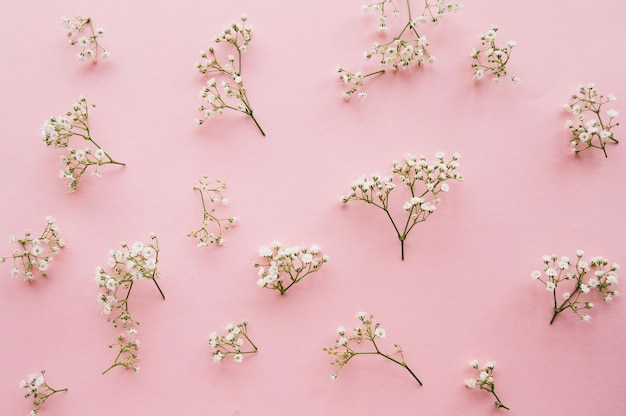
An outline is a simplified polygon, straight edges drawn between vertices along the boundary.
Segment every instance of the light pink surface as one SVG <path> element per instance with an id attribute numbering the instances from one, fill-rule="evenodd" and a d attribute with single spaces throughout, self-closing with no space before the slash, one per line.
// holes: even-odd
<path id="1" fill-rule="evenodd" d="M 610 147 L 607 161 L 600 152 L 586 152 L 577 159 L 569 155 L 562 105 L 579 83 L 595 82 L 600 91 L 617 95 L 616 109 L 626 113 L 625 50 L 620 46 L 626 5 L 619 1 L 468 1 L 463 11 L 426 30 L 437 64 L 371 80 L 367 101 L 344 103 L 333 71 L 338 62 L 349 69 L 365 68 L 362 54 L 376 38 L 374 16 L 361 14 L 359 1 L 270 2 L 22 1 L 0 5 L 5 24 L 0 25 L 2 154 L 0 190 L 4 198 L 0 227 L 0 254 L 9 253 L 8 235 L 42 227 L 45 215 L 54 214 L 68 245 L 51 266 L 48 278 L 31 285 L 9 276 L 9 264 L 0 265 L 0 355 L 0 415 L 27 414 L 31 406 L 18 387 L 19 379 L 45 368 L 51 386 L 69 388 L 69 392 L 52 398 L 40 412 L 49 415 L 112 414 L 297 415 L 481 415 L 498 413 L 489 394 L 466 389 L 462 381 L 472 375 L 468 360 L 496 360 L 496 390 L 512 415 L 587 414 L 624 415 L 626 362 L 626 309 L 622 298 L 592 310 L 592 325 L 581 324 L 573 314 L 563 314 L 549 327 L 550 295 L 528 276 L 546 253 L 573 256 L 577 248 L 626 264 L 624 233 L 626 144 Z M 465 182 L 453 185 L 435 214 L 408 237 L 405 262 L 400 261 L 399 244 L 385 215 L 359 203 L 341 207 L 338 198 L 360 174 L 385 173 L 392 162 L 410 152 L 432 157 L 437 150 L 460 153 Z M 163 302 L 149 281 L 134 288 L 130 307 L 141 323 L 140 374 L 117 369 L 100 376 L 115 356 L 107 347 L 117 334 L 97 305 L 94 270 L 121 241 L 146 240 L 153 230 L 160 237 Z M 194 69 L 198 51 L 208 47 L 214 34 L 245 11 L 256 35 L 244 57 L 244 74 L 254 110 L 268 137 L 262 138 L 249 118 L 232 112 L 198 127 L 193 124 L 203 79 Z M 75 194 L 66 194 L 65 183 L 56 177 L 59 156 L 40 142 L 38 129 L 46 118 L 65 111 L 81 93 L 98 105 L 90 117 L 94 138 L 127 167 L 103 169 L 101 179 L 84 178 Z M 388 331 L 383 346 L 403 345 L 406 360 L 425 384 L 420 388 L 403 369 L 376 357 L 357 357 L 331 382 L 331 358 L 321 349 L 333 343 L 338 325 L 353 326 L 357 309 L 372 312 Z M 289 244 L 320 244 L 331 261 L 281 298 L 277 292 L 258 289 L 253 266 L 258 247 L 276 240 Z M 241 218 L 240 226 L 226 232 L 226 246 L 199 250 L 186 233 L 199 224 L 202 212 L 193 186 L 201 175 L 226 180 L 230 205 L 221 212 Z M 472 82 L 469 52 L 492 22 L 500 26 L 499 37 L 517 40 L 509 70 L 523 79 L 519 85 Z M 113 57 L 96 65 L 76 61 L 74 48 L 67 46 L 58 17 L 79 12 L 107 30 L 103 42 Z M 241 363 L 212 364 L 208 342 L 209 332 L 245 318 L 260 352 Z M 624 127 L 616 128 L 616 137 L 625 138 Z"/>

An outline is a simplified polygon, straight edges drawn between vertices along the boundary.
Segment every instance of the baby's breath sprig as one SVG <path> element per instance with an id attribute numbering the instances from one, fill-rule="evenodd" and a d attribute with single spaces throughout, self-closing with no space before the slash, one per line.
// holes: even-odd
<path id="1" fill-rule="evenodd" d="M 11 258 L 13 259 L 13 267 L 10 272 L 12 278 L 18 276 L 23 275 L 25 281 L 33 282 L 35 277 L 33 271 L 38 270 L 41 276 L 45 277 L 50 263 L 53 259 L 52 255 L 57 255 L 65 245 L 65 241 L 60 235 L 60 231 L 55 218 L 47 215 L 45 228 L 39 237 L 33 237 L 31 230 L 26 230 L 23 238 L 10 237 L 10 242 L 14 244 L 18 244 L 19 248 L 14 249 L 10 257 L 0 257 L 0 264 Z"/>
<path id="2" fill-rule="evenodd" d="M 509 40 L 505 46 L 497 46 L 495 41 L 499 27 L 493 24 L 488 31 L 480 36 L 482 46 L 481 49 L 473 49 L 470 55 L 474 61 L 471 66 L 474 70 L 473 79 L 478 80 L 482 79 L 488 73 L 493 73 L 492 81 L 496 83 L 501 83 L 502 79 L 507 77 L 508 73 L 506 67 L 510 59 L 512 50 L 516 45 L 515 41 Z M 516 76 L 511 76 L 511 80 L 516 84 L 521 80 Z M 484 55 L 485 61 L 480 58 Z"/>
<path id="3" fill-rule="evenodd" d="M 242 363 L 244 355 L 257 353 L 258 349 L 247 334 L 247 329 L 248 321 L 245 320 L 236 325 L 230 323 L 226 325 L 227 335 L 218 335 L 217 332 L 212 332 L 210 336 L 209 343 L 213 350 L 212 355 L 214 363 L 219 364 L 224 358 L 231 357 L 236 363 Z M 246 340 L 250 347 L 245 347 Z"/>
<path id="4" fill-rule="evenodd" d="M 440 202 L 439 193 L 448 192 L 450 188 L 447 181 L 451 179 L 459 181 L 463 181 L 463 174 L 456 172 L 460 155 L 455 153 L 447 163 L 444 152 L 437 152 L 434 161 L 428 163 L 424 156 L 417 157 L 411 154 L 407 154 L 403 163 L 397 161 L 393 163 L 392 172 L 398 180 L 409 188 L 410 198 L 402 207 L 408 214 L 403 226 L 393 218 L 391 214 L 389 196 L 396 187 L 393 176 L 386 176 L 382 177 L 377 174 L 372 174 L 370 179 L 363 175 L 352 185 L 350 193 L 341 197 L 340 201 L 345 204 L 351 201 L 362 201 L 384 211 L 391 222 L 401 244 L 401 257 L 404 261 L 404 242 L 413 228 L 418 224 L 427 220 L 430 215 L 435 211 L 436 205 Z"/>
<path id="5" fill-rule="evenodd" d="M 559 313 L 569 309 L 573 312 L 584 322 L 590 322 L 591 316 L 580 312 L 593 308 L 594 303 L 580 298 L 590 293 L 594 288 L 598 290 L 606 303 L 610 303 L 619 292 L 613 288 L 618 284 L 618 276 L 616 272 L 619 268 L 619 264 L 613 263 L 610 267 L 608 260 L 601 256 L 593 257 L 590 262 L 582 260 L 584 250 L 577 250 L 575 263 L 565 256 L 559 258 L 556 254 L 543 256 L 544 271 L 536 270 L 531 273 L 531 277 L 541 282 L 548 291 L 552 292 L 553 302 L 553 314 L 549 324 L 552 324 Z M 562 301 L 558 301 L 557 292 L 558 285 L 570 282 L 570 290 L 562 292 Z M 592 270 L 594 270 L 592 278 L 584 279 Z"/>
<path id="6" fill-rule="evenodd" d="M 86 58 L 91 59 L 92 63 L 96 63 L 99 56 L 106 59 L 110 56 L 110 52 L 99 43 L 99 39 L 104 36 L 104 30 L 102 27 L 94 28 L 90 17 L 84 18 L 77 14 L 73 19 L 61 17 L 62 24 L 68 29 L 67 35 L 70 45 L 74 45 L 78 44 L 82 49 L 76 56 L 81 62 Z"/>
<path id="7" fill-rule="evenodd" d="M 154 282 L 163 299 L 166 299 L 156 279 L 161 275 L 157 269 L 159 250 L 157 236 L 153 233 L 151 237 L 152 242 L 147 244 L 139 241 L 130 246 L 125 243 L 121 243 L 122 249 L 110 250 L 108 264 L 111 272 L 107 273 L 103 267 L 97 266 L 95 279 L 99 287 L 105 291 L 98 293 L 98 302 L 103 308 L 103 313 L 108 316 L 108 320 L 116 328 L 121 325 L 126 331 L 118 335 L 116 343 L 110 344 L 108 348 L 118 347 L 119 351 L 113 363 L 102 373 L 104 374 L 113 368 L 120 366 L 139 372 L 139 366 L 134 365 L 138 357 L 139 342 L 136 338 L 138 322 L 131 317 L 128 304 L 131 291 L 135 282 L 142 279 L 148 279 Z"/>
<path id="8" fill-rule="evenodd" d="M 496 400 L 495 403 L 495 407 L 510 410 L 510 408 L 504 405 L 495 392 L 493 371 L 496 364 L 496 361 L 487 361 L 486 365 L 480 370 L 478 360 L 472 360 L 469 364 L 472 368 L 476 370 L 478 374 L 478 378 L 470 378 L 465 380 L 465 384 L 468 388 L 484 390 L 492 394 Z"/>
<path id="9" fill-rule="evenodd" d="M 565 126 L 571 131 L 572 137 L 570 143 L 574 155 L 591 148 L 601 149 L 607 158 L 606 145 L 612 143 L 616 144 L 620 142 L 615 138 L 612 129 L 620 124 L 614 119 L 619 116 L 619 112 L 613 109 L 606 111 L 606 117 L 603 120 L 602 107 L 608 103 L 617 100 L 613 94 L 603 95 L 599 95 L 593 83 L 585 85 L 580 85 L 572 96 L 570 101 L 564 105 L 564 110 L 573 115 L 578 119 L 575 121 L 567 120 Z M 585 115 L 590 115 L 590 119 L 585 122 Z"/>
<path id="10" fill-rule="evenodd" d="M 192 188 L 199 192 L 203 209 L 203 219 L 201 228 L 188 233 L 188 236 L 198 239 L 198 247 L 206 247 L 210 244 L 222 245 L 224 241 L 222 235 L 223 231 L 227 230 L 237 222 L 237 217 L 220 218 L 215 215 L 216 208 L 218 205 L 225 206 L 230 202 L 222 195 L 222 190 L 226 188 L 226 183 L 219 179 L 212 181 L 208 181 L 208 176 L 204 176 L 199 179 L 200 186 Z M 217 231 L 210 231 L 209 227 L 211 223 L 215 223 L 217 227 Z"/>
<path id="11" fill-rule="evenodd" d="M 73 105 L 72 110 L 66 112 L 65 114 L 50 118 L 44 122 L 41 131 L 41 136 L 45 145 L 57 148 L 67 148 L 67 153 L 61 156 L 61 164 L 63 168 L 58 177 L 69 180 L 69 191 L 72 192 L 76 190 L 79 180 L 89 167 L 96 167 L 91 173 L 91 177 L 100 177 L 99 166 L 111 164 L 125 166 L 125 164 L 114 160 L 92 138 L 89 126 L 89 107 L 93 108 L 96 104 L 88 104 L 85 97 L 81 96 Z M 72 137 L 81 138 L 96 148 L 88 147 L 81 149 L 72 149 L 69 142 Z"/>
<path id="12" fill-rule="evenodd" d="M 69 391 L 67 388 L 57 390 L 51 387 L 47 382 L 45 378 L 45 371 L 42 370 L 40 375 L 31 375 L 25 380 L 21 380 L 19 385 L 26 390 L 24 397 L 28 398 L 32 396 L 33 400 L 33 405 L 34 407 L 29 414 L 29 416 L 33 416 L 38 413 L 40 409 L 47 400 L 48 398 L 57 393 Z"/>
<path id="13" fill-rule="evenodd" d="M 243 82 L 242 71 L 242 55 L 247 49 L 252 37 L 252 27 L 247 21 L 247 16 L 243 13 L 240 18 L 241 22 L 233 22 L 224 28 L 220 35 L 215 36 L 214 43 L 226 43 L 234 49 L 234 54 L 229 54 L 225 62 L 218 57 L 214 47 L 210 47 L 207 51 L 200 51 L 202 61 L 196 63 L 196 67 L 201 74 L 213 73 L 226 79 L 220 82 L 213 77 L 208 80 L 206 86 L 200 90 L 199 95 L 205 102 L 197 108 L 203 113 L 203 117 L 195 120 L 199 126 L 217 114 L 222 114 L 227 109 L 237 111 L 247 115 L 252 119 L 264 137 L 265 133 L 255 117 Z"/>
<path id="14" fill-rule="evenodd" d="M 365 79 L 372 76 L 385 73 L 387 67 L 393 70 L 402 69 L 407 69 L 413 64 L 421 66 L 426 62 L 433 63 L 435 59 L 427 48 L 429 44 L 426 36 L 418 32 L 418 26 L 427 22 L 436 23 L 443 17 L 445 13 L 459 10 L 463 7 L 460 2 L 452 0 L 425 0 L 422 10 L 417 16 L 413 13 L 411 0 L 406 0 L 408 18 L 402 28 L 392 39 L 385 43 L 375 42 L 369 51 L 364 52 L 365 60 L 375 59 L 383 68 L 366 74 L 361 71 L 351 72 L 339 65 L 336 70 L 339 76 L 339 80 L 347 87 L 342 96 L 348 100 L 354 93 L 362 100 L 367 97 L 364 86 Z M 371 4 L 367 4 L 362 7 L 364 11 L 373 11 L 378 13 L 378 19 L 377 30 L 382 33 L 388 31 L 388 13 L 390 8 L 392 16 L 397 17 L 400 13 L 393 0 L 383 0 Z"/>
<path id="15" fill-rule="evenodd" d="M 386 354 L 381 351 L 377 342 L 378 339 L 382 339 L 386 337 L 386 332 L 379 322 L 373 322 L 373 315 L 362 311 L 358 311 L 356 316 L 359 321 L 359 325 L 354 328 L 352 335 L 346 336 L 346 329 L 341 325 L 337 330 L 338 337 L 333 346 L 323 349 L 329 354 L 336 358 L 330 364 L 338 367 L 337 371 L 330 375 L 332 380 L 336 379 L 340 370 L 354 357 L 360 355 L 378 355 L 406 369 L 417 382 L 420 386 L 422 383 L 406 363 L 404 357 L 402 348 L 397 344 L 395 344 L 396 352 L 400 355 L 399 359 L 393 358 L 390 354 Z M 369 341 L 375 350 L 366 350 L 364 351 L 355 349 L 356 346 Z"/>
<path id="16" fill-rule="evenodd" d="M 259 269 L 257 274 L 259 278 L 257 283 L 258 287 L 278 290 L 282 296 L 287 290 L 310 274 L 318 271 L 325 262 L 329 261 L 329 256 L 320 254 L 321 248 L 317 245 L 313 245 L 309 248 L 302 246 L 284 247 L 278 242 L 274 242 L 271 247 L 263 246 L 259 248 L 259 256 L 263 258 L 262 262 L 255 262 L 254 267 Z"/>

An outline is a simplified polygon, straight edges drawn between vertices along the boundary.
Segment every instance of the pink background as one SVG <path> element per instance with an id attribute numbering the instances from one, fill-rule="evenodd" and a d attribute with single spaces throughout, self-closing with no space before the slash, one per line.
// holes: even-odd
<path id="1" fill-rule="evenodd" d="M 352 415 L 363 414 L 480 415 L 498 413 L 489 394 L 465 389 L 469 359 L 496 360 L 496 390 L 513 415 L 586 414 L 625 414 L 626 309 L 621 298 L 606 306 L 596 297 L 591 326 L 579 322 L 573 314 L 561 314 L 550 327 L 550 296 L 528 273 L 540 266 L 543 253 L 573 256 L 577 248 L 626 264 L 624 233 L 626 144 L 610 147 L 608 160 L 598 151 L 570 157 L 562 105 L 579 83 L 595 82 L 600 92 L 616 94 L 615 109 L 626 115 L 625 50 L 621 45 L 626 7 L 622 1 L 469 0 L 462 11 L 424 29 L 437 64 L 371 80 L 366 101 L 343 102 L 334 69 L 339 63 L 349 69 L 374 68 L 361 57 L 377 38 L 374 17 L 360 12 L 361 1 L 257 2 L 49 1 L 2 2 L 0 33 L 3 69 L 0 120 L 2 130 L 0 253 L 10 254 L 9 236 L 30 228 L 39 233 L 46 215 L 54 214 L 69 246 L 51 265 L 49 277 L 32 285 L 9 277 L 10 264 L 0 265 L 0 354 L 0 415 L 27 414 L 32 403 L 22 398 L 18 380 L 45 368 L 50 385 L 71 390 L 48 401 L 41 412 L 48 415 L 171 414 L 246 415 Z M 409 235 L 404 263 L 400 261 L 399 243 L 384 214 L 357 202 L 342 208 L 337 200 L 360 174 L 386 173 L 392 161 L 411 153 L 432 157 L 437 150 L 460 153 L 465 182 L 454 184 L 433 216 Z M 146 240 L 153 230 L 161 242 L 160 283 L 168 299 L 163 302 L 149 281 L 133 289 L 131 311 L 140 322 L 140 374 L 117 369 L 100 376 L 115 356 L 107 346 L 118 334 L 97 306 L 94 270 L 121 241 Z M 232 112 L 199 127 L 193 123 L 204 78 L 194 68 L 198 51 L 208 47 L 214 34 L 246 11 L 255 37 L 244 57 L 244 76 L 254 110 L 268 137 L 262 138 L 249 118 Z M 114 157 L 127 163 L 126 168 L 106 167 L 100 180 L 84 177 L 76 194 L 67 194 L 65 182 L 57 178 L 58 154 L 41 143 L 38 130 L 45 119 L 68 109 L 81 93 L 97 105 L 90 119 L 94 138 Z M 376 357 L 356 357 L 332 383 L 330 357 L 322 349 L 333 344 L 338 325 L 353 326 L 357 309 L 372 312 L 388 332 L 382 346 L 402 345 L 408 363 L 425 384 L 420 388 L 403 369 Z M 291 289 L 286 296 L 256 287 L 257 248 L 276 240 L 289 244 L 320 244 L 331 260 L 319 271 Z M 200 223 L 202 211 L 193 186 L 201 175 L 225 180 L 231 204 L 220 212 L 241 218 L 240 226 L 226 232 L 226 246 L 199 250 L 186 233 Z M 473 82 L 469 54 L 491 23 L 499 24 L 501 40 L 517 40 L 509 69 L 523 81 L 518 85 Z M 75 60 L 76 48 L 67 46 L 59 17 L 78 12 L 106 29 L 103 43 L 112 53 L 111 59 L 95 65 Z M 212 364 L 208 338 L 211 331 L 245 318 L 260 352 L 241 363 Z M 616 137 L 625 138 L 624 127 L 616 128 Z"/>

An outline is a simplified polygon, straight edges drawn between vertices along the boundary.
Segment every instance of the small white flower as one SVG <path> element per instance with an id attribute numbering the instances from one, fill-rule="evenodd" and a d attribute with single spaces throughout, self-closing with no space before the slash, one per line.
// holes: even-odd
<path id="1" fill-rule="evenodd" d="M 472 389 L 477 387 L 477 380 L 472 378 L 465 380 L 465 385 L 470 388 L 472 388 Z"/>
<path id="2" fill-rule="evenodd" d="M 547 291 L 554 291 L 556 287 L 556 286 L 553 282 L 547 282 L 545 286 Z"/>
<path id="3" fill-rule="evenodd" d="M 385 338 L 386 334 L 386 331 L 381 327 L 377 327 L 379 328 L 376 328 L 374 333 L 376 337 L 383 338 Z"/>
<path id="4" fill-rule="evenodd" d="M 266 246 L 263 246 L 259 248 L 259 256 L 264 257 L 272 257 L 273 253 L 272 249 Z"/>
<path id="5" fill-rule="evenodd" d="M 531 272 L 531 277 L 534 279 L 539 279 L 542 275 L 541 271 L 537 270 L 533 270 L 535 271 Z"/>

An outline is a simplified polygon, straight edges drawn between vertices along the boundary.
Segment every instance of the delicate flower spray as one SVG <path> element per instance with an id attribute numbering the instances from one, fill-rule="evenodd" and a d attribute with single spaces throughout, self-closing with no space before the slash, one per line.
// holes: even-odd
<path id="1" fill-rule="evenodd" d="M 287 290 L 310 274 L 318 271 L 324 263 L 328 262 L 329 256 L 320 254 L 321 248 L 317 245 L 313 245 L 308 248 L 304 246 L 283 247 L 281 243 L 274 242 L 271 247 L 265 246 L 260 247 L 258 255 L 264 259 L 260 262 L 255 262 L 253 267 L 258 268 L 258 278 L 257 285 L 262 288 L 274 289 L 279 291 L 282 296 Z"/>
<path id="2" fill-rule="evenodd" d="M 386 43 L 375 42 L 369 51 L 364 52 L 364 58 L 368 60 L 373 59 L 379 63 L 382 69 L 367 73 L 359 72 L 351 72 L 340 66 L 336 67 L 339 79 L 344 85 L 346 89 L 343 94 L 344 98 L 348 99 L 355 94 L 362 100 L 367 97 L 364 85 L 365 80 L 372 76 L 385 73 L 387 69 L 397 70 L 402 69 L 408 69 L 413 65 L 421 66 L 426 62 L 433 63 L 435 59 L 430 53 L 428 49 L 429 44 L 426 36 L 417 31 L 419 26 L 428 23 L 437 23 L 446 13 L 460 10 L 462 6 L 461 2 L 450 0 L 425 0 L 420 14 L 416 14 L 412 8 L 412 0 L 407 0 L 406 5 L 408 17 L 401 29 Z M 388 14 L 390 9 L 393 17 L 398 17 L 400 13 L 393 0 L 384 0 L 363 6 L 364 11 L 373 11 L 378 14 L 378 22 L 377 29 L 381 34 L 388 32 Z"/>
<path id="3" fill-rule="evenodd" d="M 91 177 L 101 177 L 99 170 L 101 166 L 110 164 L 123 166 L 126 164 L 113 160 L 92 138 L 89 126 L 89 107 L 93 108 L 96 104 L 88 104 L 86 98 L 81 96 L 74 104 L 71 110 L 62 115 L 52 117 L 45 121 L 42 127 L 41 136 L 45 145 L 57 148 L 67 148 L 66 153 L 61 156 L 61 164 L 63 168 L 59 173 L 59 177 L 68 180 L 69 191 L 72 192 L 76 190 L 79 180 L 88 169 L 92 168 Z M 87 142 L 87 147 L 80 149 L 70 147 L 71 138 L 81 138 Z"/>
<path id="4" fill-rule="evenodd" d="M 90 17 L 84 18 L 77 15 L 72 19 L 61 17 L 62 24 L 68 29 L 67 35 L 70 45 L 79 45 L 82 49 L 76 56 L 81 62 L 88 58 L 95 64 L 99 57 L 106 58 L 110 57 L 110 52 L 103 47 L 98 40 L 104 36 L 104 29 L 101 27 L 94 28 Z"/>
<path id="5" fill-rule="evenodd" d="M 620 142 L 614 136 L 612 129 L 620 124 L 614 119 L 619 116 L 619 112 L 613 109 L 609 109 L 603 116 L 603 108 L 607 103 L 617 100 L 613 93 L 606 96 L 598 94 L 594 84 L 591 83 L 586 85 L 580 85 L 577 90 L 572 96 L 570 101 L 564 105 L 564 110 L 576 117 L 577 121 L 567 120 L 565 125 L 571 132 L 572 136 L 570 143 L 574 155 L 591 148 L 601 149 L 607 158 L 606 145 L 612 143 L 616 144 Z M 585 121 L 587 115 L 591 117 Z"/>
<path id="6" fill-rule="evenodd" d="M 18 248 L 14 249 L 10 257 L 0 257 L 0 264 L 11 258 L 13 259 L 13 267 L 10 271 L 12 278 L 22 275 L 25 281 L 33 282 L 35 278 L 34 271 L 38 271 L 45 278 L 50 263 L 53 259 L 52 255 L 57 255 L 66 244 L 61 236 L 59 228 L 54 217 L 47 215 L 45 228 L 39 237 L 34 237 L 30 231 L 26 229 L 24 237 L 19 239 L 14 236 L 10 236 L 10 242 L 18 245 Z"/>
<path id="7" fill-rule="evenodd" d="M 207 247 L 211 244 L 215 244 L 221 246 L 224 242 L 222 234 L 237 222 L 237 217 L 220 218 L 216 214 L 217 205 L 226 206 L 230 202 L 223 195 L 222 190 L 226 188 L 226 183 L 219 179 L 212 181 L 208 181 L 208 177 L 205 176 L 200 178 L 198 187 L 192 188 L 199 192 L 203 209 L 203 219 L 201 228 L 188 233 L 188 237 L 193 237 L 198 240 L 197 247 Z M 216 231 L 211 230 L 211 223 L 215 224 Z"/>
<path id="8" fill-rule="evenodd" d="M 465 384 L 468 388 L 475 389 L 477 388 L 488 392 L 492 394 L 496 400 L 495 403 L 495 407 L 510 410 L 509 407 L 505 406 L 495 392 L 495 388 L 493 372 L 496 362 L 494 361 L 487 361 L 486 365 L 481 369 L 479 366 L 478 360 L 472 360 L 469 364 L 472 368 L 476 370 L 478 374 L 477 378 L 466 379 Z"/>
<path id="9" fill-rule="evenodd" d="M 152 280 L 156 286 L 163 299 L 166 299 L 156 279 L 161 275 L 157 269 L 159 251 L 157 238 L 155 234 L 151 234 L 151 242 L 147 244 L 142 242 L 136 242 L 130 247 L 125 242 L 121 244 L 122 249 L 110 250 L 109 255 L 108 265 L 112 272 L 107 273 L 103 267 L 97 266 L 95 279 L 98 285 L 103 291 L 98 294 L 98 303 L 102 306 L 104 314 L 108 316 L 108 321 L 112 322 L 114 327 L 120 326 L 126 331 L 118 335 L 116 344 L 110 344 L 109 348 L 119 347 L 119 352 L 112 363 L 103 373 L 104 374 L 113 368 L 120 366 L 138 372 L 140 367 L 135 365 L 140 342 L 136 338 L 138 321 L 132 318 L 129 308 L 129 298 L 135 282 L 144 279 Z"/>
<path id="10" fill-rule="evenodd" d="M 232 357 L 234 362 L 242 363 L 244 355 L 257 353 L 258 349 L 247 334 L 247 329 L 248 321 L 245 320 L 236 325 L 227 323 L 226 328 L 227 332 L 226 335 L 219 335 L 215 332 L 211 333 L 209 343 L 213 351 L 212 355 L 214 363 L 219 364 L 225 358 Z M 250 345 L 246 347 L 246 341 Z"/>
<path id="11" fill-rule="evenodd" d="M 583 250 L 577 250 L 574 264 L 567 256 L 559 257 L 555 255 L 543 255 L 544 271 L 536 270 L 531 273 L 531 277 L 541 282 L 547 291 L 551 292 L 553 299 L 553 313 L 550 324 L 554 322 L 558 314 L 568 309 L 575 313 L 583 322 L 590 322 L 591 317 L 585 311 L 593 308 L 594 304 L 590 301 L 583 299 L 595 289 L 600 293 L 607 304 L 620 293 L 613 288 L 618 284 L 618 276 L 616 272 L 620 267 L 615 263 L 609 266 L 608 260 L 601 256 L 592 258 L 590 262 L 582 260 L 584 254 Z M 566 284 L 570 286 L 567 291 L 561 292 L 561 300 L 557 294 L 558 287 Z"/>
<path id="12" fill-rule="evenodd" d="M 515 41 L 509 40 L 505 46 L 497 46 L 495 41 L 499 27 L 493 24 L 488 31 L 480 36 L 481 43 L 482 45 L 480 49 L 472 49 L 471 56 L 474 61 L 471 66 L 474 70 L 474 80 L 481 80 L 488 72 L 493 75 L 492 81 L 496 83 L 501 83 L 502 79 L 508 76 L 507 68 L 506 67 L 510 59 L 512 50 L 516 45 Z M 518 83 L 521 80 L 516 76 L 509 76 L 514 83 Z"/>
<path id="13" fill-rule="evenodd" d="M 252 27 L 247 21 L 247 16 L 243 13 L 240 18 L 241 22 L 233 22 L 224 28 L 220 35 L 215 36 L 214 43 L 225 43 L 231 48 L 233 53 L 228 55 L 225 61 L 217 56 L 215 48 L 211 47 L 206 51 L 200 51 L 201 62 L 196 63 L 196 67 L 201 74 L 214 74 L 223 79 L 220 83 L 215 77 L 209 79 L 205 87 L 200 90 L 199 96 L 206 102 L 198 107 L 203 114 L 202 118 L 197 118 L 196 122 L 199 126 L 217 114 L 222 114 L 227 109 L 240 112 L 248 116 L 252 119 L 264 137 L 265 133 L 255 117 L 244 84 L 242 74 L 242 57 L 252 39 Z"/>
<path id="14" fill-rule="evenodd" d="M 336 379 L 340 370 L 354 357 L 360 355 L 378 355 L 406 369 L 421 387 L 422 383 L 405 362 L 402 348 L 397 344 L 395 344 L 396 352 L 400 355 L 399 359 L 394 358 L 389 354 L 382 353 L 376 340 L 382 339 L 386 337 L 386 332 L 379 322 L 373 322 L 373 315 L 362 311 L 356 314 L 357 319 L 361 322 L 354 329 L 352 335 L 347 336 L 346 329 L 342 326 L 337 329 L 338 338 L 333 346 L 323 349 L 329 354 L 336 358 L 330 364 L 338 367 L 337 371 L 331 375 L 331 379 Z M 356 346 L 367 343 L 368 342 L 372 344 L 373 350 L 362 350 Z"/>
<path id="15" fill-rule="evenodd" d="M 352 185 L 350 193 L 341 197 L 340 201 L 345 204 L 351 201 L 362 201 L 385 212 L 391 222 L 401 244 L 401 256 L 404 261 L 404 242 L 413 228 L 418 224 L 427 220 L 435 210 L 440 201 L 439 194 L 443 192 L 448 192 L 450 187 L 446 181 L 451 180 L 463 181 L 463 175 L 455 170 L 459 167 L 458 160 L 461 156 L 456 153 L 446 163 L 444 152 L 437 152 L 433 161 L 429 163 L 424 156 L 417 157 L 411 154 L 407 154 L 403 162 L 393 162 L 392 175 L 382 177 L 373 173 L 370 178 L 362 176 Z M 401 206 L 406 213 L 406 220 L 400 221 L 392 217 L 389 198 L 391 192 L 398 186 L 394 182 L 394 174 L 399 182 L 407 186 L 410 192 L 410 199 Z"/>
<path id="16" fill-rule="evenodd" d="M 26 389 L 25 398 L 33 397 L 33 405 L 34 407 L 29 414 L 29 416 L 33 416 L 38 413 L 40 409 L 47 400 L 48 398 L 57 393 L 69 391 L 67 388 L 57 390 L 51 387 L 47 382 L 45 378 L 45 371 L 41 371 L 41 375 L 30 375 L 27 379 L 20 382 L 20 387 Z"/>

